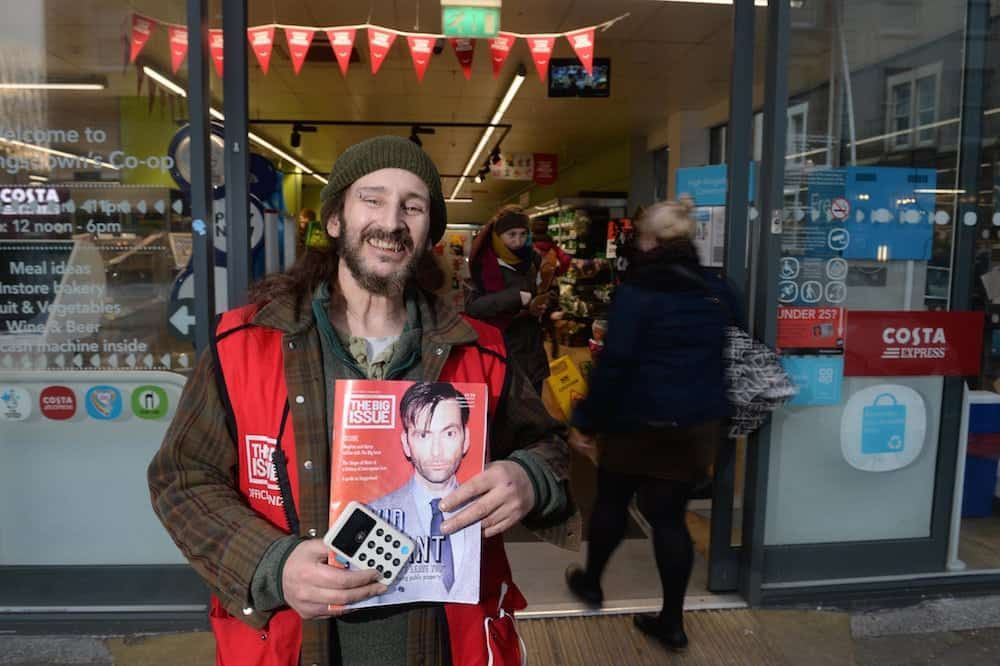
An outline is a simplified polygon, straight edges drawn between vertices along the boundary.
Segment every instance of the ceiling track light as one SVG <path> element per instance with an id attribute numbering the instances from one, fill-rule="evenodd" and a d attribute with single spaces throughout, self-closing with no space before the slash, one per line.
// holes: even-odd
<path id="1" fill-rule="evenodd" d="M 301 143 L 301 132 L 315 133 L 318 129 L 316 127 L 300 123 L 295 123 L 293 126 L 290 137 L 290 143 L 291 147 L 296 148 L 300 147 Z"/>
<path id="2" fill-rule="evenodd" d="M 424 127 L 420 125 L 413 125 L 411 129 L 409 140 L 422 148 L 422 141 L 419 136 L 421 134 L 436 134 L 436 129 L 432 127 Z"/>

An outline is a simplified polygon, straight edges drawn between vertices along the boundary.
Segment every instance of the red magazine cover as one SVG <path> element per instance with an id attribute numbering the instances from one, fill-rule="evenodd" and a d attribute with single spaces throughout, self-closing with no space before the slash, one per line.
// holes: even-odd
<path id="1" fill-rule="evenodd" d="M 358 380 L 338 380 L 335 387 L 334 422 L 331 461 L 330 525 L 334 524 L 349 501 L 360 501 L 417 544 L 409 565 L 385 594 L 351 606 L 364 607 L 419 602 L 478 603 L 482 534 L 479 522 L 451 535 L 441 535 L 440 524 L 454 514 L 437 509 L 438 501 L 484 469 L 485 463 L 488 391 L 486 384 Z M 336 564 L 331 552 L 330 564 Z"/>

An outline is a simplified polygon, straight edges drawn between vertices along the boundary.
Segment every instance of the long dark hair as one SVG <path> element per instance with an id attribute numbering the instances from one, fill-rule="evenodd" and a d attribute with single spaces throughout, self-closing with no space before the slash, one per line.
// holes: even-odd
<path id="1" fill-rule="evenodd" d="M 328 237 L 328 247 L 307 247 L 290 268 L 283 272 L 267 275 L 251 287 L 248 297 L 251 303 L 260 304 L 279 298 L 290 298 L 299 307 L 305 297 L 312 294 L 321 283 L 335 286 L 339 262 L 339 238 Z M 420 287 L 432 291 L 438 290 L 444 284 L 444 275 L 431 251 L 426 251 L 416 269 L 415 280 Z M 325 226 L 335 213 L 343 221 L 346 197 L 346 188 L 323 204 L 319 217 Z"/>
<path id="2" fill-rule="evenodd" d="M 297 305 L 306 294 L 310 294 L 322 283 L 334 284 L 337 273 L 339 260 L 338 247 L 338 239 L 330 237 L 328 246 L 323 248 L 305 247 L 304 251 L 290 268 L 283 272 L 270 274 L 252 286 L 249 295 L 250 303 L 263 303 L 279 297 L 290 296 Z M 346 189 L 323 204 L 319 220 L 325 225 L 333 214 L 337 214 L 342 220 L 346 196 Z"/>

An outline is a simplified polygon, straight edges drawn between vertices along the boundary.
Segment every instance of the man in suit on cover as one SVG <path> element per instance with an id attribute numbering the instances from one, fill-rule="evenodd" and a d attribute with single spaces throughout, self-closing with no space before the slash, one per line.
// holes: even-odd
<path id="1" fill-rule="evenodd" d="M 413 474 L 406 484 L 371 503 L 371 508 L 418 543 L 417 551 L 399 583 L 386 594 L 371 601 L 388 604 L 431 599 L 458 602 L 478 602 L 481 543 L 481 529 L 477 523 L 450 535 L 443 535 L 439 526 L 453 514 L 439 509 L 439 502 L 458 487 L 456 473 L 470 447 L 468 401 L 451 383 L 435 383 L 416 383 L 407 390 L 400 402 L 400 415 L 403 428 L 401 439 L 403 451 L 413 467 Z"/>

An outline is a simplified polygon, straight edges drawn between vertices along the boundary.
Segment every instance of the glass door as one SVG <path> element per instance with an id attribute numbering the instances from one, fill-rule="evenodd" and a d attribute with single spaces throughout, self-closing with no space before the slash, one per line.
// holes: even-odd
<path id="1" fill-rule="evenodd" d="M 990 226 L 976 207 L 983 86 L 981 68 L 984 28 L 991 23 L 987 3 L 948 2 L 810 2 L 786 18 L 787 38 L 768 41 L 787 83 L 787 122 L 765 127 L 765 141 L 773 144 L 771 164 L 765 147 L 762 188 L 771 192 L 760 249 L 755 311 L 758 333 L 777 348 L 801 392 L 760 435 L 760 448 L 754 452 L 754 492 L 765 508 L 753 519 L 754 537 L 762 547 L 746 573 L 771 590 L 832 581 L 944 571 L 961 416 L 963 377 L 979 375 L 983 315 L 968 312 L 973 237 Z"/>

